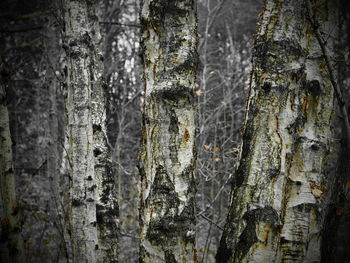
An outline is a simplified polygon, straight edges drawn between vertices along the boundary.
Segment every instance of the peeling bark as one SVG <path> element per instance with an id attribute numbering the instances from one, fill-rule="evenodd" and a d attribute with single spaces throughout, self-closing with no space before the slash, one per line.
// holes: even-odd
<path id="1" fill-rule="evenodd" d="M 217 256 L 217 262 L 321 262 L 321 252 L 322 233 L 337 176 L 336 167 L 336 159 L 340 145 L 335 127 L 336 123 L 336 114 L 339 110 L 325 60 L 307 14 L 304 0 L 279 1 L 267 0 L 255 41 L 249 98 L 239 166 L 236 172 L 232 190 L 231 205 L 220 247 Z M 338 1 L 327 1 L 312 7 L 320 25 L 320 30 L 328 37 L 327 44 L 329 55 L 334 56 L 336 40 L 339 35 L 338 26 Z"/>
<path id="2" fill-rule="evenodd" d="M 196 17 L 193 0 L 178 1 L 146 0 L 143 5 L 141 15 L 142 27 L 141 31 L 144 51 L 145 78 L 145 98 L 143 122 L 143 141 L 141 153 L 141 207 L 140 211 L 141 225 L 141 251 L 140 262 L 166 262 L 170 263 L 179 262 L 196 262 L 195 241 L 195 200 L 194 164 L 195 160 L 195 113 L 193 93 L 196 83 L 196 66 L 197 62 L 196 43 Z"/>

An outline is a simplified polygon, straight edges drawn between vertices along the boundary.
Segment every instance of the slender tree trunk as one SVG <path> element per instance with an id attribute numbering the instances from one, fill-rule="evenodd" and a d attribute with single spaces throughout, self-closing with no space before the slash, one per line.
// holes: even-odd
<path id="1" fill-rule="evenodd" d="M 93 126 L 94 148 L 95 171 L 97 182 L 97 224 L 99 247 L 98 262 L 105 263 L 116 263 L 118 260 L 117 252 L 118 244 L 117 233 L 118 235 L 118 223 L 119 209 L 117 201 L 115 174 L 112 169 L 112 163 L 110 150 L 107 143 L 106 116 L 106 107 L 107 103 L 106 92 L 103 81 L 103 59 L 100 46 L 101 38 L 98 20 L 96 13 L 96 3 L 88 3 L 88 9 L 90 20 L 90 27 L 92 29 L 92 40 L 91 53 L 90 57 L 92 62 L 89 68 L 91 76 L 95 76 L 92 82 L 92 120 Z"/>
<path id="2" fill-rule="evenodd" d="M 140 262 L 196 262 L 195 243 L 195 186 L 194 173 L 195 151 L 194 145 L 195 139 L 195 113 L 193 91 L 196 84 L 196 65 L 197 61 L 196 44 L 196 21 L 195 4 L 194 0 L 176 1 L 146 0 L 143 5 L 141 15 L 146 85 L 143 124 L 143 142 L 141 154 L 142 163 L 141 168 L 141 251 Z"/>
<path id="3" fill-rule="evenodd" d="M 236 172 L 232 190 L 231 205 L 225 229 L 217 256 L 217 262 L 258 262 L 262 263 L 283 262 L 320 262 L 322 236 L 329 204 L 334 196 L 334 184 L 337 178 L 336 164 L 340 144 L 336 137 L 337 131 L 334 126 L 337 121 L 336 117 L 339 111 L 332 81 L 324 57 L 308 15 L 306 2 L 297 0 L 286 1 L 266 0 L 254 48 L 249 100 L 239 166 Z M 319 24 L 319 29 L 325 38 L 329 55 L 334 57 L 335 45 L 339 33 L 337 25 L 339 1 L 326 1 L 311 7 Z"/>
<path id="4" fill-rule="evenodd" d="M 0 244 L 5 242 L 8 252 L 9 262 L 24 262 L 23 257 L 21 231 L 20 232 L 21 224 L 19 214 L 19 209 L 16 196 L 16 190 L 15 177 L 13 165 L 12 142 L 10 132 L 10 127 L 8 111 L 6 101 L 5 83 L 0 84 L 0 161 L 0 188 L 2 209 L 1 218 L 1 237 Z M 0 260 L 6 260 L 7 256 L 0 253 Z M 6 67 L 2 70 L 5 71 Z"/>
<path id="5" fill-rule="evenodd" d="M 64 0 L 65 22 L 65 30 L 67 61 L 67 91 L 66 108 L 68 115 L 68 158 L 70 162 L 71 188 L 71 232 L 73 252 L 73 262 L 96 262 L 99 248 L 97 233 L 96 204 L 96 191 L 97 185 L 94 167 L 94 157 L 93 153 L 94 149 L 93 134 L 92 107 L 92 95 L 93 90 L 92 83 L 95 79 L 94 57 L 91 52 L 94 48 L 94 34 L 90 22 L 91 19 L 87 1 L 75 0 Z"/>

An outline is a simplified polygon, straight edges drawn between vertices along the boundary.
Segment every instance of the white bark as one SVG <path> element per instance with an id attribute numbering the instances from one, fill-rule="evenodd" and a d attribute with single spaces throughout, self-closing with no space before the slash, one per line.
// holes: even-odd
<path id="1" fill-rule="evenodd" d="M 68 114 L 68 140 L 69 144 L 68 157 L 71 167 L 71 219 L 73 255 L 73 262 L 97 262 L 97 252 L 99 248 L 97 234 L 96 209 L 96 178 L 94 168 L 94 158 L 93 153 L 94 147 L 92 121 L 92 105 L 91 101 L 92 87 L 92 81 L 94 80 L 93 69 L 93 59 L 90 54 L 94 44 L 93 39 L 94 35 L 91 31 L 89 20 L 89 11 L 86 1 L 76 0 L 68 0 L 64 2 L 65 15 L 65 31 L 68 67 L 67 86 L 68 92 L 66 102 L 66 107 Z"/>
<path id="2" fill-rule="evenodd" d="M 217 257 L 218 262 L 321 262 L 321 253 L 322 232 L 337 174 L 335 168 L 337 152 L 339 144 L 335 137 L 334 125 L 337 109 L 334 91 L 325 63 L 323 55 L 307 15 L 305 3 L 297 0 L 285 1 L 267 0 L 265 5 L 261 23 L 256 36 L 253 59 L 253 68 L 245 129 L 239 166 L 235 176 L 235 183 L 233 187 L 231 206 L 224 234 Z M 321 31 L 329 34 L 327 44 L 331 55 L 334 55 L 334 44 L 339 33 L 337 27 L 337 1 L 319 4 L 313 9 L 319 21 Z"/>
<path id="3" fill-rule="evenodd" d="M 141 262 L 196 262 L 195 245 L 195 226 L 194 204 L 195 191 L 194 172 L 195 153 L 194 149 L 195 133 L 195 109 L 193 103 L 193 93 L 196 83 L 196 62 L 197 58 L 196 49 L 196 15 L 194 9 L 194 1 L 190 0 L 182 1 L 170 1 L 146 0 L 143 5 L 141 18 L 146 82 L 144 111 L 143 142 L 141 154 L 142 163 L 141 172 L 141 254 L 140 258 Z"/>

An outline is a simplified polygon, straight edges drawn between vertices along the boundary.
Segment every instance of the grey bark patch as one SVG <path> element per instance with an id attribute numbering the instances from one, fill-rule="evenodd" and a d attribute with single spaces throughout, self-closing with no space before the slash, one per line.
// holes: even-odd
<path id="1" fill-rule="evenodd" d="M 246 212 L 243 217 L 246 222 L 246 226 L 242 233 L 239 237 L 239 240 L 237 246 L 237 252 L 236 256 L 239 258 L 243 258 L 248 252 L 253 245 L 255 243 L 259 241 L 256 232 L 256 223 L 263 222 L 270 223 L 272 227 L 276 229 L 279 225 L 279 217 L 276 211 L 272 207 L 268 206 L 267 207 L 254 209 Z"/>
<path id="2" fill-rule="evenodd" d="M 271 91 L 272 85 L 270 82 L 265 82 L 262 87 L 263 90 L 268 93 L 269 92 Z"/>
<path id="3" fill-rule="evenodd" d="M 176 210 L 180 201 L 179 201 L 175 188 L 168 175 L 164 167 L 159 165 L 157 169 L 156 173 L 149 197 L 146 201 L 146 205 L 147 204 L 154 206 L 153 214 L 157 216 L 163 215 L 157 218 L 150 221 L 146 236 L 149 240 L 154 242 L 158 244 L 165 244 L 167 241 L 177 229 L 174 218 L 175 218 Z"/>
<path id="4" fill-rule="evenodd" d="M 174 111 L 172 111 L 170 115 L 170 119 L 169 130 L 170 133 L 178 134 L 179 130 L 179 124 L 178 119 Z"/>
<path id="5" fill-rule="evenodd" d="M 217 253 L 215 257 L 216 261 L 216 263 L 225 263 L 229 262 L 230 259 L 232 255 L 232 249 L 228 248 L 226 240 L 226 234 L 224 231 L 223 234 L 221 238 L 219 247 Z"/>
<path id="6" fill-rule="evenodd" d="M 247 123 L 243 136 L 242 154 L 238 169 L 237 170 L 232 181 L 232 186 L 234 186 L 238 187 L 242 185 L 246 177 L 248 176 L 250 167 L 249 162 L 251 153 L 250 148 L 253 143 L 253 139 L 254 133 L 253 134 L 254 126 L 254 119 L 250 119 Z M 253 118 L 256 116 L 254 113 Z"/>
<path id="7" fill-rule="evenodd" d="M 313 143 L 310 147 L 311 150 L 313 151 L 317 151 L 321 148 L 320 147 L 317 143 Z"/>
<path id="8" fill-rule="evenodd" d="M 97 157 L 103 153 L 99 148 L 95 148 L 93 151 L 94 157 Z"/>
<path id="9" fill-rule="evenodd" d="M 320 83 L 318 80 L 310 80 L 312 81 L 307 81 L 305 84 L 305 88 L 309 91 L 311 95 L 315 97 L 323 95 L 325 93 L 322 90 Z"/>
<path id="10" fill-rule="evenodd" d="M 96 214 L 98 222 L 102 220 L 106 217 L 119 217 L 119 209 L 118 207 L 106 209 L 105 206 L 102 206 L 98 204 L 96 206 L 97 210 Z M 110 233 L 110 236 L 117 236 L 117 233 L 112 233 L 114 232 Z M 108 224 L 112 224 L 112 222 L 109 221 L 105 222 L 108 226 Z"/>
<path id="11" fill-rule="evenodd" d="M 93 124 L 93 133 L 102 131 L 102 128 L 100 124 Z"/>
<path id="12" fill-rule="evenodd" d="M 198 64 L 199 58 L 198 59 L 198 54 L 195 52 L 191 52 L 187 57 L 185 61 L 179 65 L 175 67 L 172 71 L 175 72 L 182 72 L 190 70 L 195 70 Z"/>
<path id="13" fill-rule="evenodd" d="M 176 5 L 179 1 L 167 0 L 163 1 L 165 2 L 157 1 L 150 1 L 149 7 L 150 9 L 150 13 L 148 17 L 149 21 L 157 27 L 163 27 L 171 25 L 175 26 L 183 24 L 179 21 L 178 21 L 177 17 L 184 17 L 188 15 L 190 8 L 189 9 L 187 5 L 186 7 L 188 8 L 180 8 Z M 193 1 L 189 1 L 190 4 L 193 5 Z M 164 22 L 165 21 L 168 23 L 164 24 Z"/>
<path id="14" fill-rule="evenodd" d="M 183 177 L 188 178 L 193 174 L 194 170 L 195 169 L 193 164 L 186 166 L 180 176 Z M 196 189 L 196 186 L 195 181 L 191 181 L 190 183 L 190 187 L 188 189 L 188 193 L 194 193 Z"/>
<path id="15" fill-rule="evenodd" d="M 308 203 L 304 203 L 297 205 L 292 208 L 296 210 L 299 212 L 306 213 L 310 213 L 311 210 L 316 211 L 314 212 L 319 213 L 318 210 L 319 206 L 318 204 Z"/>
<path id="16" fill-rule="evenodd" d="M 305 115 L 302 113 L 300 113 L 295 120 L 295 121 L 288 126 L 287 129 L 290 134 L 294 134 L 298 132 L 297 131 L 303 127 L 307 120 Z"/>
<path id="17" fill-rule="evenodd" d="M 301 56 L 305 54 L 305 52 L 302 48 L 299 43 L 291 39 L 283 39 L 277 41 L 271 40 L 265 41 L 261 41 L 255 44 L 253 51 L 253 55 L 256 66 L 261 67 L 264 72 L 271 73 L 279 73 L 284 71 L 284 66 L 290 59 L 291 61 L 293 56 Z"/>
<path id="18" fill-rule="evenodd" d="M 271 168 L 267 170 L 268 176 L 271 178 L 276 178 L 280 173 L 280 169 L 278 168 Z"/>
<path id="19" fill-rule="evenodd" d="M 275 209 L 274 210 L 271 206 L 267 206 L 263 208 L 259 208 L 248 211 L 244 214 L 243 219 L 247 221 L 248 222 L 252 221 L 257 222 L 261 221 L 270 223 L 272 226 L 276 226 L 277 227 L 279 223 L 279 217 Z"/>
<path id="20" fill-rule="evenodd" d="M 239 237 L 239 240 L 237 246 L 237 250 L 235 253 L 236 257 L 239 259 L 243 258 L 248 252 L 250 248 L 255 243 L 259 240 L 258 239 L 256 235 L 256 228 L 255 221 L 249 220 L 248 220 L 245 228 L 242 233 Z"/>
<path id="21" fill-rule="evenodd" d="M 97 187 L 97 185 L 94 185 L 90 187 L 89 186 L 88 191 L 94 191 Z"/>
<path id="22" fill-rule="evenodd" d="M 168 263 L 177 263 L 177 262 L 173 253 L 170 252 L 172 251 L 165 251 L 165 262 Z"/>
<path id="23" fill-rule="evenodd" d="M 169 192 L 173 192 L 176 194 L 174 185 L 171 180 L 167 172 L 163 166 L 159 165 L 156 170 L 156 172 L 153 185 L 152 185 L 150 197 L 158 194 L 165 194 Z"/>
<path id="24" fill-rule="evenodd" d="M 161 90 L 153 90 L 152 95 L 155 99 L 160 100 L 165 100 L 177 103 L 182 99 L 185 99 L 191 102 L 192 102 L 194 97 L 194 93 L 192 89 L 189 87 L 182 86 L 178 86 L 174 88 L 165 88 Z"/>
<path id="25" fill-rule="evenodd" d="M 77 207 L 82 205 L 85 203 L 81 200 L 76 198 L 73 198 L 72 201 L 72 206 L 73 206 Z"/>
<path id="26" fill-rule="evenodd" d="M 154 206 L 153 213 L 158 216 L 162 214 L 164 215 L 151 220 L 146 234 L 148 239 L 156 244 L 166 244 L 174 237 L 182 236 L 185 240 L 189 238 L 191 242 L 195 242 L 190 237 L 186 238 L 187 231 L 191 229 L 192 224 L 191 222 L 194 216 L 194 209 L 193 202 L 190 202 L 183 210 L 179 216 L 177 213 L 180 201 L 176 192 L 175 193 L 175 188 L 168 175 L 162 166 L 159 166 L 152 186 L 150 196 L 146 202 Z"/>

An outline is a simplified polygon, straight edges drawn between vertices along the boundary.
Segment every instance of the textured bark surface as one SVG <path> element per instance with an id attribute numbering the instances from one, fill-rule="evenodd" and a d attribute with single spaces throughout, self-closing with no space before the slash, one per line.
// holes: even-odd
<path id="1" fill-rule="evenodd" d="M 253 67 L 245 128 L 239 165 L 235 175 L 232 192 L 231 205 L 224 233 L 217 256 L 217 262 L 321 262 L 321 252 L 322 233 L 337 176 L 336 165 L 340 141 L 336 137 L 335 121 L 338 109 L 332 85 L 322 52 L 313 30 L 313 26 L 308 19 L 307 9 L 304 1 L 293 0 L 289 1 L 278 1 L 266 0 L 254 47 Z M 338 1 L 318 3 L 312 7 L 319 24 L 319 30 L 327 40 L 327 47 L 330 56 L 334 56 L 336 41 L 339 33 L 337 25 L 338 13 Z"/>
<path id="2" fill-rule="evenodd" d="M 195 200 L 194 168 L 195 156 L 195 113 L 193 93 L 196 83 L 196 17 L 193 0 L 175 1 L 145 0 L 143 4 L 141 15 L 142 30 L 141 30 L 144 52 L 145 78 L 146 82 L 143 124 L 143 138 L 141 155 L 142 163 L 140 168 L 141 176 L 141 250 L 140 262 L 196 262 L 195 243 Z"/>
<path id="3" fill-rule="evenodd" d="M 0 163 L 0 189 L 2 209 L 1 210 L 1 221 L 0 256 L 0 260 L 6 262 L 24 262 L 21 232 L 21 224 L 19 214 L 19 206 L 17 201 L 16 192 L 15 176 L 13 166 L 12 142 L 10 132 L 10 125 L 6 100 L 5 83 L 0 84 Z"/>
<path id="4" fill-rule="evenodd" d="M 71 234 L 73 253 L 73 262 L 96 262 L 99 248 L 97 234 L 96 209 L 96 191 L 97 185 L 94 167 L 94 154 L 92 111 L 92 83 L 95 79 L 93 62 L 95 62 L 91 52 L 94 48 L 94 33 L 92 32 L 94 28 L 90 26 L 89 8 L 86 1 L 76 0 L 72 1 L 68 0 L 64 2 L 65 20 L 65 31 L 67 59 L 67 89 L 66 108 L 68 115 L 68 158 L 70 166 L 71 184 L 70 192 L 71 204 L 71 209 L 70 213 L 71 221 Z"/>
<path id="5" fill-rule="evenodd" d="M 106 102 L 107 104 L 106 92 L 103 77 L 103 59 L 100 46 L 101 42 L 101 38 L 98 18 L 96 14 L 97 3 L 93 2 L 88 5 L 88 13 L 92 40 L 90 54 L 91 64 L 89 68 L 91 76 L 93 76 L 92 85 L 92 109 L 91 107 L 93 130 L 94 148 L 95 174 L 97 182 L 97 204 L 96 204 L 99 251 L 97 262 L 106 263 L 116 263 L 118 260 L 117 252 L 118 246 L 118 220 L 119 212 L 116 189 L 115 174 L 112 169 L 112 163 L 110 150 L 107 143 L 106 116 Z"/>

